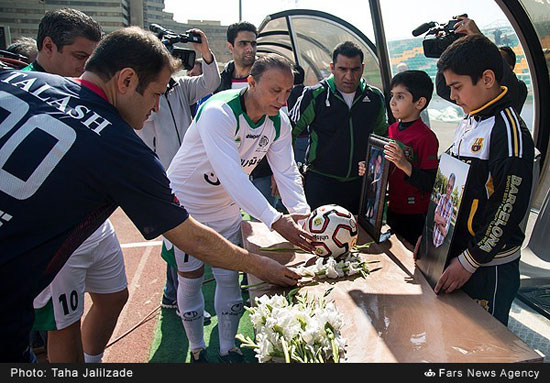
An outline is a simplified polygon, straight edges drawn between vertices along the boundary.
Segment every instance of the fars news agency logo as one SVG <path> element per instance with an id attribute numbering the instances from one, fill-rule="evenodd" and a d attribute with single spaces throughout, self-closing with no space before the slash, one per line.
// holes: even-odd
<path id="1" fill-rule="evenodd" d="M 435 377 L 436 375 L 436 373 L 430 368 L 429 370 L 424 372 L 424 376 L 429 377 Z"/>

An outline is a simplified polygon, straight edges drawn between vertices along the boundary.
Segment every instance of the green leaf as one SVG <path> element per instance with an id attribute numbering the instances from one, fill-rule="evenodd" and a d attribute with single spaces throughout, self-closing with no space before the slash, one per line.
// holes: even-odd
<path id="1" fill-rule="evenodd" d="M 298 293 L 301 288 L 299 287 L 298 287 L 289 291 L 289 292 L 286 297 L 287 300 L 289 304 L 292 304 L 293 302 L 294 296 Z"/>
<path id="2" fill-rule="evenodd" d="M 334 291 L 334 286 L 332 287 L 326 291 L 325 290 L 325 295 L 324 293 L 323 298 L 329 297 L 328 296 L 332 291 L 333 289 Z"/>

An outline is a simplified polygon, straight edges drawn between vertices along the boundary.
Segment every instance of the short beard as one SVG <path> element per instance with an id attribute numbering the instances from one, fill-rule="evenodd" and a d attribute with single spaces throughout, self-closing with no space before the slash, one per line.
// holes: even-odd
<path id="1" fill-rule="evenodd" d="M 241 66 L 246 67 L 250 67 L 254 64 L 255 60 L 255 57 L 251 58 L 253 59 L 248 59 L 242 58 L 239 63 Z"/>

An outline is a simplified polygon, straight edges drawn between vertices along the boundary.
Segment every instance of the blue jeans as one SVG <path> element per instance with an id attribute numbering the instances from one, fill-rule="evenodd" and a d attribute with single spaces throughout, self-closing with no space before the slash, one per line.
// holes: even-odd
<path id="1" fill-rule="evenodd" d="M 261 177 L 252 179 L 252 182 L 267 200 L 270 204 L 271 206 L 275 207 L 277 202 L 278 198 L 272 195 L 271 194 L 271 175 L 269 176 Z"/>
<path id="2" fill-rule="evenodd" d="M 175 301 L 177 300 L 177 292 L 178 284 L 177 269 L 167 264 L 166 275 L 166 283 L 164 289 L 164 295 L 168 300 Z"/>

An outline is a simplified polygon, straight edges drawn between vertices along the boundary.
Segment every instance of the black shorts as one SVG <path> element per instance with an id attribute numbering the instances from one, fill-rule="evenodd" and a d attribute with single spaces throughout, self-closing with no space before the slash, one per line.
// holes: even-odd
<path id="1" fill-rule="evenodd" d="M 474 273 L 462 288 L 471 298 L 475 300 L 493 316 L 505 325 L 508 324 L 509 313 L 512 303 L 515 298 L 520 285 L 519 258 L 513 261 L 502 265 L 481 267 Z"/>
<path id="2" fill-rule="evenodd" d="M 392 212 L 390 208 L 387 209 L 387 223 L 392 230 L 392 232 L 402 237 L 414 247 L 419 237 L 422 233 L 425 222 L 426 214 L 400 214 Z"/>

